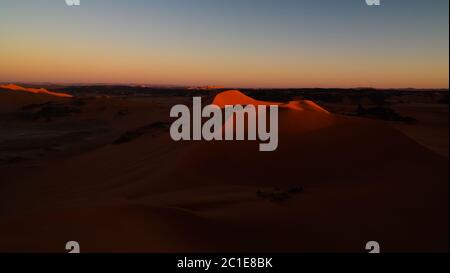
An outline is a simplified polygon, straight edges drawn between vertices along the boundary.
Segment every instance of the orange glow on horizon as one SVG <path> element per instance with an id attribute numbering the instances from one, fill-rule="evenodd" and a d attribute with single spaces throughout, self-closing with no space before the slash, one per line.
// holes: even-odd
<path id="1" fill-rule="evenodd" d="M 205 86 L 212 85 L 233 88 L 349 88 L 363 87 L 384 88 L 449 88 L 448 63 L 443 61 L 443 56 L 433 56 L 426 58 L 416 58 L 407 54 L 379 56 L 354 56 L 349 52 L 342 55 L 336 55 L 331 52 L 291 55 L 283 53 L 276 55 L 267 55 L 263 52 L 257 51 L 253 52 L 244 50 L 235 54 L 232 58 L 220 50 L 216 52 L 202 52 L 201 48 L 193 49 L 187 54 L 168 48 L 147 48 L 138 46 L 132 51 L 126 50 L 120 45 L 113 45 L 103 48 L 101 44 L 82 43 L 74 44 L 64 41 L 49 41 L 45 43 L 38 41 L 24 41 L 20 38 L 6 40 L 2 46 L 5 50 L 0 51 L 0 82 L 29 82 L 70 83 L 149 84 L 191 86 Z M 32 50 L 26 44 L 33 44 Z"/>

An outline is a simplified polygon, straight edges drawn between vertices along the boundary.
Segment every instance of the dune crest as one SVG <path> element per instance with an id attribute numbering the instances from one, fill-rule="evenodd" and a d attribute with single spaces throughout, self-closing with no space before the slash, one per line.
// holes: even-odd
<path id="1" fill-rule="evenodd" d="M 8 84 L 6 85 L 0 85 L 0 88 L 15 91 L 20 91 L 32 93 L 37 94 L 45 94 L 54 96 L 70 98 L 73 97 L 72 95 L 64 93 L 53 92 L 43 88 L 28 88 L 22 87 L 18 85 L 12 84 Z"/>
<path id="2" fill-rule="evenodd" d="M 220 107 L 221 108 L 225 108 L 226 105 L 279 105 L 282 103 L 272 102 L 262 101 L 256 100 L 244 94 L 238 90 L 228 90 L 220 93 L 216 95 L 212 103 Z"/>
<path id="3" fill-rule="evenodd" d="M 331 113 L 325 109 L 314 102 L 309 100 L 298 100 L 296 101 L 291 101 L 285 104 L 283 104 L 279 107 L 300 111 L 314 111 L 329 114 Z"/>
<path id="4" fill-rule="evenodd" d="M 278 105 L 282 108 L 299 111 L 311 111 L 329 114 L 331 113 L 325 109 L 314 102 L 309 100 L 301 100 L 291 101 L 287 103 L 275 102 L 257 100 L 250 97 L 244 94 L 238 90 L 228 90 L 220 93 L 216 95 L 212 103 L 220 107 L 221 108 L 225 108 L 226 105 Z"/>

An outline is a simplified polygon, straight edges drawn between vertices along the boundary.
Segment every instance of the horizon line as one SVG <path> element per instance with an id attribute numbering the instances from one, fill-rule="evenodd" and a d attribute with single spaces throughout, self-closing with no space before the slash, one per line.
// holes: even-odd
<path id="1" fill-rule="evenodd" d="M 449 87 L 440 87 L 436 88 L 422 87 L 419 88 L 415 87 L 381 87 L 365 86 L 343 87 L 298 87 L 249 87 L 229 86 L 225 86 L 210 84 L 212 85 L 198 85 L 176 84 L 166 84 L 144 83 L 125 83 L 123 82 L 119 83 L 107 82 L 63 82 L 39 81 L 35 82 L 13 81 L 0 81 L 0 84 L 12 84 L 39 85 L 39 84 L 71 86 L 125 86 L 134 87 L 149 88 L 153 87 L 182 88 L 195 88 L 214 87 L 218 88 L 211 88 L 211 90 L 230 89 L 276 89 L 280 90 L 297 89 L 362 89 L 385 90 L 445 90 L 449 91 Z"/>

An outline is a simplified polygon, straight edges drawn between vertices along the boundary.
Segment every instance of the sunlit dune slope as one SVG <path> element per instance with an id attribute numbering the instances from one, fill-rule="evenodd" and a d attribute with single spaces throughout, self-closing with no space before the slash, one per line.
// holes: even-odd
<path id="1" fill-rule="evenodd" d="M 13 91 L 19 91 L 32 93 L 37 94 L 43 94 L 61 97 L 65 97 L 68 98 L 73 97 L 72 95 L 64 93 L 53 92 L 43 88 L 27 88 L 23 87 L 13 84 L 9 84 L 5 85 L 0 85 L 0 89 L 5 89 Z"/>
<path id="2" fill-rule="evenodd" d="M 216 95 L 212 103 L 224 109 L 226 105 L 278 105 L 281 103 L 273 102 L 269 102 L 256 100 L 244 94 L 238 90 L 229 90 L 220 93 Z"/>
<path id="3" fill-rule="evenodd" d="M 244 94 L 238 90 L 227 90 L 229 91 L 224 91 L 216 95 L 212 103 L 222 108 L 223 108 L 227 105 L 277 105 L 281 108 L 302 111 L 314 111 L 318 112 L 329 113 L 328 111 L 318 105 L 314 102 L 309 100 L 303 100 L 291 101 L 287 103 L 275 102 L 263 101 L 254 99 Z"/>
<path id="4" fill-rule="evenodd" d="M 329 111 L 326 110 L 314 102 L 309 100 L 301 100 L 297 101 L 290 101 L 289 103 L 283 104 L 279 107 L 286 108 L 301 111 L 313 111 L 325 113 L 329 114 Z"/>
<path id="5" fill-rule="evenodd" d="M 35 93 L 26 91 L 14 90 L 9 88 L 5 88 L 5 84 L 4 86 L 0 86 L 0 102 L 1 104 L 0 109 L 0 113 L 6 113 L 19 110 L 23 107 L 30 105 L 37 104 L 41 104 L 49 102 L 63 101 L 71 98 L 69 97 L 57 96 L 46 93 Z"/>
<path id="6" fill-rule="evenodd" d="M 281 134 L 292 134 L 286 132 L 304 132 L 314 130 L 331 125 L 334 121 L 334 116 L 329 114 L 329 112 L 312 101 L 304 100 L 291 101 L 287 103 L 263 101 L 254 99 L 237 90 L 228 90 L 220 93 L 216 95 L 212 103 L 224 109 L 226 105 L 252 105 L 256 106 L 261 105 L 275 105 L 279 106 L 279 121 Z M 232 128 L 236 132 L 236 127 L 235 125 L 236 119 L 235 115 L 233 118 L 226 120 L 223 128 Z M 252 123 L 257 122 L 254 120 L 250 120 L 248 116 L 247 122 Z"/>

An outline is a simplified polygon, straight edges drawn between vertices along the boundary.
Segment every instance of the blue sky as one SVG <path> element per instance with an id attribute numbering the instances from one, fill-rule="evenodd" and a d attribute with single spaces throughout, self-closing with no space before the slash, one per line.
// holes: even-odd
<path id="1" fill-rule="evenodd" d="M 282 87 L 313 86 L 448 87 L 448 0 L 382 0 L 380 7 L 368 7 L 363 0 L 130 0 L 81 0 L 80 7 L 67 7 L 64 0 L 0 0 L 0 33 L 6 41 L 0 55 L 5 61 L 0 63 L 0 80 L 4 81 L 111 82 L 128 82 L 202 85 L 213 84 L 232 86 L 278 86 Z"/>

